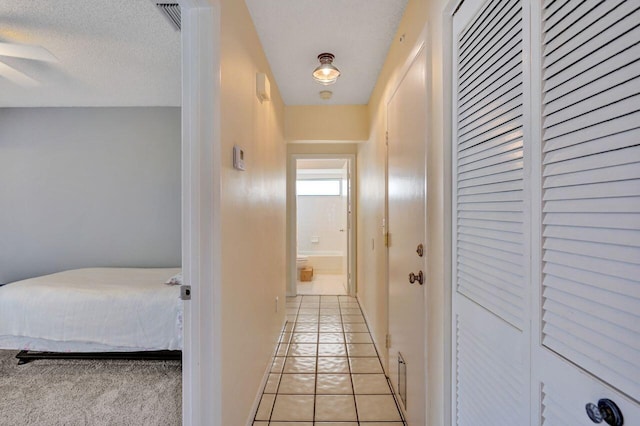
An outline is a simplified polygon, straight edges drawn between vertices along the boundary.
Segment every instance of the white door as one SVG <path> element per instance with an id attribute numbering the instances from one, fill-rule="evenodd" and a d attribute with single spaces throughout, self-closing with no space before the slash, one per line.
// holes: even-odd
<path id="1" fill-rule="evenodd" d="M 508 426 L 528 424 L 529 412 L 529 390 L 528 251 L 526 243 L 527 216 L 525 210 L 525 165 L 523 159 L 525 147 L 524 93 L 523 40 L 523 5 L 521 0 L 498 1 L 466 0 L 454 17 L 453 136 L 453 241 L 453 367 L 453 418 L 456 425 L 483 426 Z"/>
<path id="2" fill-rule="evenodd" d="M 454 17 L 453 240 L 453 414 L 456 425 L 530 425 L 585 426 L 597 423 L 604 412 L 605 424 L 640 425 L 640 49 L 640 1 L 561 1 L 527 2 L 520 0 L 466 0 Z M 623 421 L 616 423 L 611 401 L 621 410 Z"/>
<path id="3" fill-rule="evenodd" d="M 546 0 L 542 12 L 542 131 L 540 193 L 537 262 L 541 267 L 536 280 L 534 303 L 539 307 L 534 332 L 534 385 L 539 403 L 537 423 L 548 425 L 593 425 L 584 407 L 605 398 L 614 402 L 621 410 L 625 425 L 640 425 L 640 44 L 640 1 L 560 2 Z"/>
<path id="4" fill-rule="evenodd" d="M 389 242 L 389 332 L 390 336 L 389 361 L 391 381 L 403 404 L 409 425 L 421 426 L 425 424 L 426 389 L 425 374 L 425 287 L 429 284 L 424 282 L 425 270 L 425 258 L 417 253 L 418 245 L 425 243 L 426 138 L 426 55 L 424 46 L 412 63 L 388 104 L 388 229 L 390 233 Z M 424 277 L 409 281 L 409 273 Z"/>

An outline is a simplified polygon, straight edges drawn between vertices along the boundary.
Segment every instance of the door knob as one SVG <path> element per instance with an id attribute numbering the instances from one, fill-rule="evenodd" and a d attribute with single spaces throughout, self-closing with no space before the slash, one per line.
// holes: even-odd
<path id="1" fill-rule="evenodd" d="M 346 230 L 344 229 L 339 229 L 339 232 L 343 232 Z"/>
<path id="2" fill-rule="evenodd" d="M 413 272 L 409 274 L 409 282 L 412 284 L 416 282 L 417 281 L 421 286 L 424 282 L 424 275 L 421 269 L 417 275 L 413 273 Z"/>
<path id="3" fill-rule="evenodd" d="M 419 257 L 423 257 L 424 253 L 424 248 L 423 244 L 419 244 L 417 247 L 416 253 L 417 253 Z"/>
<path id="4" fill-rule="evenodd" d="M 618 406 L 610 399 L 603 398 L 599 400 L 597 405 L 589 402 L 585 407 L 587 414 L 593 423 L 602 423 L 604 420 L 608 425 L 615 426 L 623 426 L 624 420 L 621 412 Z"/>

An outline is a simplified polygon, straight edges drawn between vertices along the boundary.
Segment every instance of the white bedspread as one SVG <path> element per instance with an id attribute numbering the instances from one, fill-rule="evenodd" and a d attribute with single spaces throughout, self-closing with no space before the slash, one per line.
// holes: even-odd
<path id="1" fill-rule="evenodd" d="M 88 268 L 68 271 L 16 282 L 0 287 L 0 349 L 17 349 L 52 350 L 39 348 L 4 347 L 2 342 L 29 341 L 49 341 L 59 348 L 61 343 L 70 343 L 68 351 L 78 351 L 78 347 L 110 347 L 135 350 L 182 350 L 182 302 L 179 297 L 179 286 L 170 286 L 163 283 L 181 270 L 172 268 Z"/>

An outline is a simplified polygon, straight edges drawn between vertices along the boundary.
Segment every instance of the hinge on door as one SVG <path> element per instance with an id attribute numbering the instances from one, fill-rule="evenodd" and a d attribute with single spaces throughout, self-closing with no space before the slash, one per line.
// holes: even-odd
<path id="1" fill-rule="evenodd" d="M 384 236 L 385 246 L 386 247 L 390 247 L 391 241 L 391 234 L 388 232 L 386 232 Z"/>
<path id="2" fill-rule="evenodd" d="M 391 336 L 390 334 L 386 334 L 385 342 L 385 346 L 387 349 L 391 348 Z"/>
<path id="3" fill-rule="evenodd" d="M 385 133 L 385 144 L 388 145 L 389 141 L 389 134 L 387 130 Z"/>
<path id="4" fill-rule="evenodd" d="M 191 300 L 191 286 L 189 285 L 182 285 L 180 288 L 180 296 L 181 300 Z"/>

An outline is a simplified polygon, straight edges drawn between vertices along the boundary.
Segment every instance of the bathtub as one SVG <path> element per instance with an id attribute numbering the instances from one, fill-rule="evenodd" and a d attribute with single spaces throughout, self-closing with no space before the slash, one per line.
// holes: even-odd
<path id="1" fill-rule="evenodd" d="M 345 274 L 347 270 L 346 257 L 342 252 L 300 252 L 299 255 L 307 256 L 308 260 L 307 265 L 314 268 L 314 274 Z"/>

